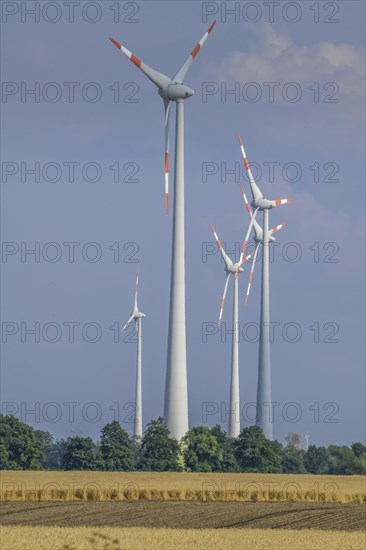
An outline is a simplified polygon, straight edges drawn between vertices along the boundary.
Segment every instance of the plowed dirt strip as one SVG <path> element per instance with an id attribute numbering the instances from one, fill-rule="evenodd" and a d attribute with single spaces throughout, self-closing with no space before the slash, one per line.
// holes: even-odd
<path id="1" fill-rule="evenodd" d="M 204 503 L 194 502 L 164 502 L 144 501 L 90 502 L 77 501 L 64 503 L 34 502 L 6 502 L 1 504 L 0 525 L 14 525 L 74 527 L 85 526 L 134 527 L 146 527 L 184 529 L 230 528 L 285 529 L 308 529 L 354 531 L 366 530 L 366 505 L 355 505 L 295 503 L 209 502 Z"/>

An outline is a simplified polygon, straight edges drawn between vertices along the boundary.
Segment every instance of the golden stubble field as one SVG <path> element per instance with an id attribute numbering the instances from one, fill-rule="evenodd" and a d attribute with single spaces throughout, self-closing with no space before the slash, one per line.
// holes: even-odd
<path id="1" fill-rule="evenodd" d="M 366 503 L 366 476 L 332 476 L 273 474 L 212 473 L 103 472 L 79 471 L 62 472 L 56 471 L 2 471 L 0 475 L 0 500 L 24 501 L 29 500 L 98 500 L 148 500 L 237 501 L 318 502 L 359 503 Z"/>
<path id="2" fill-rule="evenodd" d="M 170 550 L 174 548 L 181 550 L 200 550 L 204 548 L 212 550 L 268 550 L 365 550 L 365 533 L 359 532 L 350 533 L 339 531 L 294 530 L 222 529 L 189 530 L 171 529 L 137 528 L 89 528 L 85 527 L 73 528 L 41 527 L 3 527 L 1 533 L 1 541 L 3 550 L 129 550 L 133 549 L 146 550 Z"/>
<path id="3" fill-rule="evenodd" d="M 223 474 L 124 472 L 86 472 L 4 471 L 0 473 L 2 506 L 1 547 L 5 550 L 157 550 L 176 548 L 183 550 L 220 549 L 247 550 L 364 550 L 366 544 L 364 526 L 366 479 L 362 476 L 330 476 L 263 474 Z"/>

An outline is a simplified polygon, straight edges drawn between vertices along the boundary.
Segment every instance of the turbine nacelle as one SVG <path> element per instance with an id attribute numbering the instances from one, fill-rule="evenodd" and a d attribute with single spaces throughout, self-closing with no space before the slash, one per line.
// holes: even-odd
<path id="1" fill-rule="evenodd" d="M 159 95 L 164 99 L 170 101 L 185 100 L 194 95 L 194 90 L 183 84 L 177 83 L 172 82 L 172 83 L 162 90 L 158 90 Z"/>
<path id="2" fill-rule="evenodd" d="M 143 313 L 138 311 L 135 311 L 131 313 L 131 317 L 133 315 L 134 318 L 137 319 L 146 317 L 147 316 Z"/>
<path id="3" fill-rule="evenodd" d="M 268 210 L 274 208 L 276 205 L 275 201 L 272 201 L 268 199 L 263 198 L 259 198 L 261 199 L 253 200 L 251 204 L 254 209 L 264 210 Z"/>
<path id="4" fill-rule="evenodd" d="M 276 207 L 276 206 L 286 204 L 294 201 L 293 200 L 292 198 L 282 199 L 270 200 L 263 197 L 260 198 L 254 199 L 251 204 L 254 209 L 257 209 L 262 211 L 265 210 L 269 210 Z"/>
<path id="5" fill-rule="evenodd" d="M 240 265 L 237 263 L 225 267 L 225 271 L 229 274 L 235 274 L 239 271 L 242 272 L 243 270 L 243 268 L 238 266 Z"/>
<path id="6" fill-rule="evenodd" d="M 254 235 L 253 240 L 256 242 L 254 243 L 261 244 L 263 241 L 263 230 L 261 230 L 260 233 Z M 269 242 L 273 242 L 276 240 L 274 236 L 273 238 L 273 235 L 269 234 Z"/>

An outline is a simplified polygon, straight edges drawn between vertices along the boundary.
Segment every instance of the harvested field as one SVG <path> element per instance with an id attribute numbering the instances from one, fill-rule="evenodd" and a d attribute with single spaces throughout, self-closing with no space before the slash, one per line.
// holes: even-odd
<path id="1" fill-rule="evenodd" d="M 204 548 L 212 550 L 263 550 L 332 550 L 365 550 L 365 533 L 355 532 L 336 532 L 305 530 L 301 531 L 283 530 L 246 530 L 230 529 L 184 530 L 141 528 L 89 528 L 85 527 L 75 528 L 23 527 L 3 527 L 1 539 L 3 550 L 52 550 L 169 550 L 176 548 L 182 550 L 200 550 Z"/>
<path id="2" fill-rule="evenodd" d="M 77 501 L 68 503 L 56 502 L 10 502 L 2 503 L 0 521 L 3 526 L 13 526 L 17 525 L 38 526 L 78 527 L 82 526 L 137 527 L 147 527 L 181 529 L 215 529 L 219 528 L 236 529 L 308 529 L 354 531 L 365 530 L 365 515 L 366 509 L 364 505 L 353 505 L 296 503 L 208 502 L 150 502 L 146 501 L 118 502 L 90 502 Z"/>
<path id="3" fill-rule="evenodd" d="M 359 503 L 366 502 L 366 476 L 326 476 L 275 474 L 171 473 L 139 472 L 92 472 L 14 471 L 2 471 L 0 499 L 16 501 L 36 500 L 40 501 L 105 500 L 218 501 L 330 502 L 349 503 Z"/>

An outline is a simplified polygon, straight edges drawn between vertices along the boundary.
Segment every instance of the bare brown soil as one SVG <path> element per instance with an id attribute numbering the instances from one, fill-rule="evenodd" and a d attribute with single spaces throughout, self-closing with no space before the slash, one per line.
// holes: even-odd
<path id="1" fill-rule="evenodd" d="M 0 524 L 5 526 L 40 526 L 77 527 L 81 526 L 146 527 L 184 529 L 250 528 L 263 529 L 311 529 L 355 531 L 366 530 L 366 506 L 361 504 L 341 504 L 253 502 L 202 502 L 111 501 L 101 502 L 88 501 L 62 502 L 10 502 L 1 502 Z"/>

